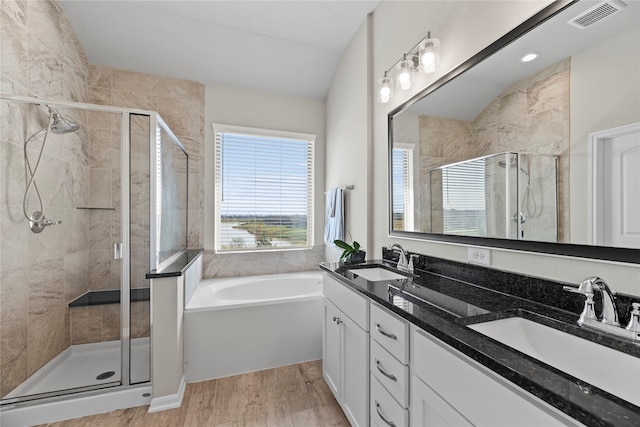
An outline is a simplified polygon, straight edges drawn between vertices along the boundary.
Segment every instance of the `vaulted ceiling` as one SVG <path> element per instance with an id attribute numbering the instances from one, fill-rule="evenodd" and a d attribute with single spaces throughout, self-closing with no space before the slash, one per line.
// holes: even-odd
<path id="1" fill-rule="evenodd" d="M 250 88 L 294 96 L 321 100 L 325 98 L 339 61 L 349 42 L 368 14 L 379 4 L 380 0 L 338 1 L 325 0 L 317 1 L 123 1 L 108 0 L 88 1 L 60 0 L 61 4 L 77 36 L 88 59 L 92 63 L 207 83 L 215 83 Z"/>

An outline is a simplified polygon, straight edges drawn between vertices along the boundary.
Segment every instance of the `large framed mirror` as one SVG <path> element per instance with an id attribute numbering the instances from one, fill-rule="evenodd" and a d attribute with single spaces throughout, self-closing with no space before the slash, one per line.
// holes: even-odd
<path id="1" fill-rule="evenodd" d="M 640 263 L 640 2 L 609 0 L 602 2 L 585 0 L 552 4 L 431 85 L 389 114 L 389 221 L 390 235 L 635 263 Z M 537 54 L 535 60 L 523 61 L 525 54 Z"/>

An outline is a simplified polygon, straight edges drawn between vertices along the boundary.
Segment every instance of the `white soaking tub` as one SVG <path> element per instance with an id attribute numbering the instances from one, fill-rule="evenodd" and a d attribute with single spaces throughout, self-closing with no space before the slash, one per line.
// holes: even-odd
<path id="1" fill-rule="evenodd" d="M 210 279 L 203 279 L 185 306 L 185 373 L 187 382 L 194 382 L 320 359 L 322 354 L 322 271 L 312 271 L 282 274 Z"/>

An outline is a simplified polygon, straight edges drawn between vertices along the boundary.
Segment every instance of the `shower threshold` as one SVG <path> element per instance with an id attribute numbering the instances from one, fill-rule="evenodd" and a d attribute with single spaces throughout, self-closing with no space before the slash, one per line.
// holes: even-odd
<path id="1" fill-rule="evenodd" d="M 66 349 L 3 398 L 10 399 L 20 397 L 54 393 L 58 391 L 69 390 L 91 386 L 116 386 L 120 384 L 121 378 L 121 341 L 114 341 L 75 345 L 71 346 Z M 149 346 L 149 338 L 131 339 L 131 356 L 130 360 L 132 384 L 148 382 L 150 377 L 149 362 L 150 357 Z"/>

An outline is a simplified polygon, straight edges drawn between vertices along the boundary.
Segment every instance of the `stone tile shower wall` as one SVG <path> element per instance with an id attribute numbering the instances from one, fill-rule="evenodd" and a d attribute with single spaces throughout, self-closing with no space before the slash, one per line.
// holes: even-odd
<path id="1" fill-rule="evenodd" d="M 569 107 L 570 57 L 514 84 L 495 99 L 472 121 L 467 121 L 427 116 L 419 116 L 420 166 L 420 182 L 429 182 L 430 169 L 451 163 L 505 151 L 520 151 L 558 156 L 558 234 L 560 242 L 569 242 L 569 161 L 570 137 Z M 431 202 L 429 186 L 423 186 L 421 190 L 422 212 L 429 212 Z M 431 224 L 429 215 L 423 215 L 420 220 L 424 229 L 442 230 L 442 223 Z M 441 201 L 435 201 L 436 208 L 442 208 Z"/>
<path id="2" fill-rule="evenodd" d="M 32 234 L 22 213 L 22 195 L 25 187 L 22 148 L 24 138 L 46 125 L 46 111 L 44 107 L 10 106 L 3 101 L 0 115 L 0 395 L 5 395 L 68 346 L 72 339 L 67 302 L 87 290 L 87 268 L 90 251 L 87 235 L 89 217 L 74 207 L 81 203 L 88 203 L 89 191 L 89 174 L 87 138 L 88 118 L 85 114 L 67 111 L 81 126 L 81 131 L 66 135 L 51 135 L 39 175 L 45 211 L 50 218 L 63 220 L 63 224 L 49 228 L 40 234 Z M 4 0 L 0 5 L 0 74 L 1 93 L 72 101 L 87 102 L 89 91 L 86 83 L 89 69 L 86 59 L 65 16 L 55 3 L 47 1 Z"/>
<path id="3" fill-rule="evenodd" d="M 188 248 L 203 248 L 202 232 L 204 217 L 204 189 L 203 185 L 204 165 L 204 85 L 196 82 L 119 69 L 100 65 L 90 65 L 90 101 L 97 104 L 158 111 L 168 125 L 185 147 L 189 156 L 189 189 Z"/>

